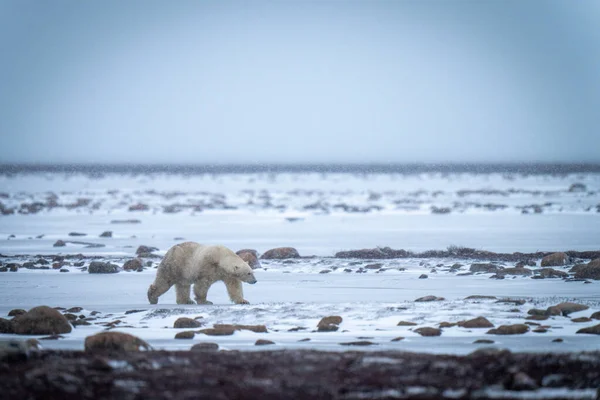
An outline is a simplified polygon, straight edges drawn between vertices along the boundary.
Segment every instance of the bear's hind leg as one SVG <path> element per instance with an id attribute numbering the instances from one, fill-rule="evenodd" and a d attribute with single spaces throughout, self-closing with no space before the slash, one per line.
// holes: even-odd
<path id="1" fill-rule="evenodd" d="M 240 280 L 233 278 L 224 281 L 230 298 L 234 303 L 239 304 L 251 304 L 243 298 L 243 292 L 242 283 Z"/>
<path id="2" fill-rule="evenodd" d="M 172 285 L 164 281 L 157 279 L 154 283 L 150 285 L 147 294 L 150 304 L 158 304 L 158 298 L 163 294 L 169 290 Z"/>
<path id="3" fill-rule="evenodd" d="M 194 304 L 190 297 L 190 289 L 191 285 L 187 284 L 177 284 L 175 285 L 176 289 L 176 300 L 177 304 Z"/>
<path id="4" fill-rule="evenodd" d="M 203 280 L 199 280 L 194 285 L 194 291 L 195 297 L 197 304 L 201 304 L 212 305 L 213 303 L 207 300 L 207 294 L 210 287 L 212 283 L 209 281 Z"/>

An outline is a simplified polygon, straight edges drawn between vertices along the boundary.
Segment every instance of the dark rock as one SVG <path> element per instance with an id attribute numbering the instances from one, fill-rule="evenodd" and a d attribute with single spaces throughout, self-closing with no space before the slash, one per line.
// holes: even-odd
<path id="1" fill-rule="evenodd" d="M 118 352 L 129 351 L 152 350 L 151 346 L 143 340 L 135 336 L 126 333 L 118 332 L 102 332 L 85 338 L 84 347 L 86 352 L 103 351 L 111 351 Z"/>
<path id="2" fill-rule="evenodd" d="M 423 328 L 418 328 L 413 331 L 423 336 L 427 337 L 434 336 L 440 336 L 442 333 L 441 329 L 429 327 L 421 327 Z"/>
<path id="3" fill-rule="evenodd" d="M 576 333 L 579 334 L 591 334 L 600 335 L 600 324 L 589 327 L 583 328 L 577 331 Z"/>
<path id="4" fill-rule="evenodd" d="M 137 248 L 136 253 L 138 255 L 147 253 L 151 253 L 160 249 L 150 246 L 141 245 Z"/>
<path id="5" fill-rule="evenodd" d="M 62 247 L 66 246 L 66 242 L 62 240 L 57 240 L 53 245 L 53 247 Z"/>
<path id="6" fill-rule="evenodd" d="M 69 272 L 69 270 L 65 268 L 62 268 L 58 271 L 62 273 Z"/>
<path id="7" fill-rule="evenodd" d="M 26 313 L 15 317 L 12 321 L 12 328 L 16 334 L 38 335 L 55 334 L 70 333 L 72 329 L 67 319 L 58 311 L 52 308 L 45 306 L 39 306 L 31 309 Z"/>
<path id="8" fill-rule="evenodd" d="M 4 333 L 9 334 L 14 333 L 12 326 L 12 321 L 4 318 L 0 318 L 0 333 Z"/>
<path id="9" fill-rule="evenodd" d="M 317 326 L 318 331 L 321 332 L 326 332 L 337 331 L 343 319 L 339 316 L 330 316 L 326 317 L 323 317 L 319 322 Z"/>
<path id="10" fill-rule="evenodd" d="M 9 311 L 8 316 L 13 317 L 20 315 L 25 314 L 27 311 L 23 309 L 11 309 L 13 310 Z"/>
<path id="11" fill-rule="evenodd" d="M 81 326 L 87 326 L 91 325 L 91 323 L 85 320 L 81 319 L 78 319 L 74 321 L 73 320 L 72 324 L 74 327 Z"/>
<path id="12" fill-rule="evenodd" d="M 520 305 L 524 305 L 526 302 L 526 300 L 522 299 L 514 299 L 506 298 L 504 299 L 500 299 L 495 302 L 496 303 L 509 304 Z"/>
<path id="13" fill-rule="evenodd" d="M 571 322 L 577 323 L 590 322 L 592 321 L 592 319 L 587 317 L 578 317 L 580 318 L 575 318 L 571 319 Z"/>
<path id="14" fill-rule="evenodd" d="M 413 322 L 407 321 L 402 321 L 398 322 L 397 326 L 415 326 L 419 324 Z"/>
<path id="15" fill-rule="evenodd" d="M 421 274 L 419 277 L 419 279 L 427 279 L 428 277 L 429 276 L 425 274 Z"/>
<path id="16" fill-rule="evenodd" d="M 451 212 L 451 208 L 447 207 L 441 207 L 431 206 L 431 213 L 434 214 L 448 214 Z"/>
<path id="17" fill-rule="evenodd" d="M 457 325 L 457 323 L 452 323 L 444 321 L 445 322 L 441 322 L 438 326 L 440 328 L 449 328 L 453 327 Z"/>
<path id="18" fill-rule="evenodd" d="M 580 279 L 589 279 L 600 280 L 600 259 L 596 259 L 583 266 L 578 266 L 578 268 L 575 272 L 575 278 Z"/>
<path id="19" fill-rule="evenodd" d="M 322 274 L 326 274 L 332 272 L 331 270 L 327 269 L 323 270 L 322 270 L 318 273 Z"/>
<path id="20" fill-rule="evenodd" d="M 506 335 L 523 334 L 529 331 L 529 326 L 524 324 L 516 324 L 512 325 L 502 325 L 497 328 L 489 330 L 486 334 Z"/>
<path id="21" fill-rule="evenodd" d="M 47 336 L 40 338 L 38 339 L 40 340 L 56 340 L 65 338 L 64 336 L 60 335 L 49 335 L 51 336 Z"/>
<path id="22" fill-rule="evenodd" d="M 473 263 L 470 267 L 470 272 L 477 273 L 495 273 L 502 269 L 503 268 L 499 266 L 494 264 L 488 263 Z"/>
<path id="23" fill-rule="evenodd" d="M 193 331 L 184 331 L 182 332 L 178 332 L 175 336 L 174 338 L 177 339 L 193 339 L 195 335 L 195 332 Z"/>
<path id="24" fill-rule="evenodd" d="M 135 258 L 127 261 L 123 264 L 123 270 L 128 271 L 143 271 L 143 267 L 142 262 L 139 258 Z"/>
<path id="25" fill-rule="evenodd" d="M 548 330 L 545 328 L 539 327 L 537 328 L 532 330 L 532 332 L 537 333 L 546 333 Z"/>
<path id="26" fill-rule="evenodd" d="M 102 232 L 99 236 L 99 237 L 106 238 L 112 238 L 113 232 L 111 231 L 106 231 Z"/>
<path id="27" fill-rule="evenodd" d="M 75 232 L 72 232 L 68 233 L 68 236 L 77 237 L 87 236 L 87 234 L 85 233 Z"/>
<path id="28" fill-rule="evenodd" d="M 17 272 L 20 266 L 19 264 L 14 263 L 10 263 L 5 266 L 9 269 L 9 271 L 13 272 Z"/>
<path id="29" fill-rule="evenodd" d="M 497 273 L 499 274 L 495 274 L 491 276 L 490 275 L 490 279 L 494 279 L 501 280 L 505 279 L 505 275 L 503 274 Z"/>
<path id="30" fill-rule="evenodd" d="M 259 260 L 257 251 L 252 249 L 243 249 L 236 252 L 236 254 L 243 260 L 253 269 L 261 268 L 261 265 Z"/>
<path id="31" fill-rule="evenodd" d="M 495 296 L 477 295 L 471 295 L 467 297 L 466 296 L 465 300 L 469 300 L 492 299 L 497 299 L 497 297 Z"/>
<path id="32" fill-rule="evenodd" d="M 8 267 L 4 266 L 0 267 L 0 272 L 8 272 Z"/>
<path id="33" fill-rule="evenodd" d="M 390 341 L 392 342 L 396 342 L 401 341 L 405 339 L 404 337 L 398 337 L 394 338 Z"/>
<path id="34" fill-rule="evenodd" d="M 541 262 L 541 266 L 544 267 L 562 266 L 566 265 L 569 261 L 569 257 L 566 253 L 562 252 L 557 252 L 546 256 L 542 258 Z"/>
<path id="35" fill-rule="evenodd" d="M 458 322 L 458 326 L 460 327 L 467 328 L 487 328 L 494 327 L 494 325 L 488 320 L 484 317 L 480 317 L 482 316 L 469 320 L 467 320 Z"/>
<path id="36" fill-rule="evenodd" d="M 149 206 L 145 204 L 141 203 L 139 203 L 129 206 L 128 210 L 131 211 L 145 211 L 149 210 Z"/>
<path id="37" fill-rule="evenodd" d="M 211 352 L 216 351 L 219 349 L 219 345 L 216 343 L 206 342 L 202 342 L 196 344 L 192 346 L 190 350 L 192 351 Z"/>
<path id="38" fill-rule="evenodd" d="M 366 249 L 346 251 L 339 252 L 335 254 L 335 258 L 347 258 L 370 259 L 381 259 L 402 258 L 406 257 L 410 254 L 404 250 L 394 250 L 388 247 L 384 247 L 385 248 Z"/>
<path id="39" fill-rule="evenodd" d="M 549 317 L 546 315 L 531 315 L 526 318 L 527 320 L 540 321 L 547 320 Z"/>
<path id="40" fill-rule="evenodd" d="M 505 275 L 529 276 L 533 274 L 533 270 L 526 268 L 520 268 L 517 267 L 513 268 L 506 268 L 499 271 L 498 274 Z"/>
<path id="41" fill-rule="evenodd" d="M 553 340 L 552 341 L 552 342 L 557 343 L 562 343 L 564 340 L 561 338 L 557 338 Z"/>
<path id="42" fill-rule="evenodd" d="M 339 344 L 343 346 L 365 346 L 376 345 L 376 343 L 364 340 L 362 341 L 344 342 Z"/>
<path id="43" fill-rule="evenodd" d="M 112 264 L 107 262 L 93 261 L 88 265 L 88 272 L 92 274 L 96 273 L 97 274 L 118 273 L 120 269 L 118 265 Z"/>
<path id="44" fill-rule="evenodd" d="M 547 315 L 560 315 L 567 316 L 572 313 L 585 310 L 589 308 L 589 306 L 584 305 L 576 303 L 568 302 L 564 302 L 548 308 L 547 311 Z"/>
<path id="45" fill-rule="evenodd" d="M 439 301 L 443 301 L 446 299 L 442 297 L 438 297 L 431 295 L 430 295 L 419 298 L 413 301 L 418 302 L 426 302 Z"/>
<path id="46" fill-rule="evenodd" d="M 221 329 L 230 330 L 228 329 L 237 330 L 246 330 L 251 331 L 257 333 L 268 333 L 268 331 L 265 325 L 251 325 L 231 324 L 215 324 L 213 327 L 216 329 Z"/>
<path id="47" fill-rule="evenodd" d="M 534 260 L 528 259 L 530 260 L 522 260 L 516 263 L 514 267 L 521 268 L 528 266 L 534 267 L 536 266 L 536 262 Z"/>
<path id="48" fill-rule="evenodd" d="M 258 339 L 255 343 L 256 346 L 265 345 L 271 345 L 275 344 L 275 342 L 268 340 L 262 339 Z"/>
<path id="49" fill-rule="evenodd" d="M 496 343 L 492 340 L 484 339 L 479 339 L 472 342 L 475 344 L 491 344 Z"/>
<path id="50" fill-rule="evenodd" d="M 194 319 L 189 318 L 185 317 L 181 317 L 176 320 L 173 327 L 178 329 L 191 328 L 196 328 L 202 326 L 202 323 Z"/>
<path id="51" fill-rule="evenodd" d="M 382 269 L 380 268 L 384 265 L 381 263 L 375 263 L 371 264 L 368 264 L 363 267 L 366 269 Z"/>
<path id="52" fill-rule="evenodd" d="M 289 247 L 283 247 L 271 249 L 264 253 L 260 258 L 263 259 L 284 259 L 301 258 L 298 252 L 295 248 Z"/>
<path id="53" fill-rule="evenodd" d="M 551 268 L 540 268 L 542 269 L 534 270 L 535 274 L 540 276 L 544 278 L 566 278 L 569 276 L 568 273 Z"/>
<path id="54" fill-rule="evenodd" d="M 84 309 L 81 307 L 72 307 L 64 311 L 71 313 L 78 313 L 82 311 Z"/>
<path id="55" fill-rule="evenodd" d="M 587 191 L 587 187 L 585 184 L 577 182 L 578 183 L 575 183 L 571 184 L 568 190 L 570 192 L 583 192 Z"/>
<path id="56" fill-rule="evenodd" d="M 125 315 L 126 315 L 142 312 L 147 311 L 147 309 L 131 309 L 133 310 L 129 310 L 125 311 Z"/>
<path id="57" fill-rule="evenodd" d="M 600 320 L 600 311 L 598 311 L 594 313 L 589 317 L 592 319 Z"/>
<path id="58" fill-rule="evenodd" d="M 76 315 L 72 313 L 66 313 L 64 314 L 63 314 L 66 319 L 71 322 L 76 321 L 78 319 L 77 315 Z"/>

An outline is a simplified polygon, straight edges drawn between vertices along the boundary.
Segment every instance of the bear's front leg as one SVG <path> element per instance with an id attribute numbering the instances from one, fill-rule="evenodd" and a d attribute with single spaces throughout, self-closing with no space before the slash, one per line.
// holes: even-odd
<path id="1" fill-rule="evenodd" d="M 195 297 L 197 304 L 212 305 L 213 303 L 207 300 L 207 294 L 212 282 L 205 280 L 198 280 L 194 285 L 194 291 Z"/>
<path id="2" fill-rule="evenodd" d="M 191 285 L 187 284 L 176 284 L 176 300 L 177 304 L 194 304 L 190 297 L 190 291 Z"/>
<path id="3" fill-rule="evenodd" d="M 231 278 L 230 279 L 224 280 L 229 296 L 232 301 L 237 304 L 251 304 L 243 298 L 243 292 L 242 283 L 239 279 Z"/>

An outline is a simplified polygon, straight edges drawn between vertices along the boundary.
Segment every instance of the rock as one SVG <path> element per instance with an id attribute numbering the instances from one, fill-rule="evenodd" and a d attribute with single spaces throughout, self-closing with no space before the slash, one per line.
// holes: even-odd
<path id="1" fill-rule="evenodd" d="M 142 245 L 141 245 L 137 248 L 136 253 L 137 255 L 149 253 L 159 250 L 158 248 L 150 246 Z"/>
<path id="2" fill-rule="evenodd" d="M 133 310 L 129 310 L 125 311 L 125 315 L 134 314 L 134 313 L 138 313 L 143 312 L 148 310 L 146 309 L 131 309 Z"/>
<path id="3" fill-rule="evenodd" d="M 529 326 L 524 324 L 516 324 L 512 325 L 502 325 L 499 327 L 488 331 L 487 334 L 504 335 L 524 334 L 529 331 Z"/>
<path id="4" fill-rule="evenodd" d="M 535 380 L 525 373 L 523 372 L 517 372 L 514 374 L 506 385 L 507 389 L 518 391 L 530 391 L 538 389 L 538 386 Z"/>
<path id="5" fill-rule="evenodd" d="M 575 318 L 571 319 L 571 322 L 577 323 L 590 322 L 592 321 L 592 319 L 587 317 L 578 317 L 580 318 Z"/>
<path id="6" fill-rule="evenodd" d="M 533 270 L 526 268 L 514 267 L 516 268 L 506 268 L 499 271 L 498 274 L 503 275 L 512 275 L 525 276 L 529 276 L 533 274 Z"/>
<path id="7" fill-rule="evenodd" d="M 397 326 L 416 326 L 417 324 L 417 323 L 406 321 L 401 321 L 399 322 L 398 322 Z"/>
<path id="8" fill-rule="evenodd" d="M 194 351 L 209 352 L 216 351 L 219 349 L 219 345 L 217 343 L 205 342 L 200 342 L 202 343 L 198 343 L 191 347 L 190 351 Z"/>
<path id="9" fill-rule="evenodd" d="M 547 320 L 549 317 L 546 315 L 531 315 L 526 318 L 527 320 L 540 321 Z"/>
<path id="10" fill-rule="evenodd" d="M 250 325 L 230 324 L 215 324 L 213 327 L 216 329 L 224 329 L 229 330 L 227 329 L 238 330 L 246 330 L 251 331 L 257 333 L 268 333 L 268 331 L 265 325 Z"/>
<path id="11" fill-rule="evenodd" d="M 120 266 L 106 262 L 94 261 L 89 264 L 88 268 L 88 272 L 92 274 L 97 274 L 118 273 L 119 271 L 119 267 Z"/>
<path id="12" fill-rule="evenodd" d="M 596 259 L 583 266 L 578 266 L 578 268 L 575 272 L 575 278 L 580 279 L 589 279 L 600 280 L 600 259 Z"/>
<path id="13" fill-rule="evenodd" d="M 565 302 L 554 306 L 549 307 L 546 311 L 548 315 L 560 315 L 567 316 L 572 313 L 585 310 L 589 308 L 589 306 L 584 305 L 576 303 L 569 302 Z"/>
<path id="14" fill-rule="evenodd" d="M 421 274 L 419 277 L 419 279 L 427 279 L 428 277 L 429 276 L 425 274 Z"/>
<path id="15" fill-rule="evenodd" d="M 542 269 L 534 270 L 535 274 L 541 276 L 539 277 L 548 278 L 566 278 L 569 276 L 568 273 L 551 268 L 540 268 Z"/>
<path id="16" fill-rule="evenodd" d="M 503 274 L 498 273 L 493 275 L 488 279 L 494 279 L 501 280 L 505 279 L 505 275 Z"/>
<path id="17" fill-rule="evenodd" d="M 401 341 L 405 339 L 404 337 L 398 337 L 394 338 L 390 341 L 392 342 L 396 342 Z"/>
<path id="18" fill-rule="evenodd" d="M 213 336 L 225 336 L 232 335 L 236 331 L 233 329 L 227 329 L 223 328 L 219 329 L 215 328 L 207 328 L 199 331 L 196 333 L 202 333 L 206 335 Z"/>
<path id="19" fill-rule="evenodd" d="M 326 274 L 332 272 L 331 270 L 327 269 L 323 270 L 322 270 L 318 273 L 322 274 Z"/>
<path id="20" fill-rule="evenodd" d="M 20 266 L 19 264 L 14 263 L 10 263 L 5 266 L 8 267 L 9 271 L 13 272 L 17 272 Z"/>
<path id="21" fill-rule="evenodd" d="M 99 237 L 106 238 L 112 238 L 113 232 L 111 231 L 106 231 L 102 232 L 99 236 Z"/>
<path id="22" fill-rule="evenodd" d="M 543 267 L 562 266 L 566 265 L 569 261 L 569 258 L 567 254 L 563 252 L 557 252 L 546 256 L 542 258 L 541 262 L 541 266 Z"/>
<path id="23" fill-rule="evenodd" d="M 339 316 L 326 316 L 328 317 L 323 317 L 319 322 L 317 326 L 318 331 L 321 332 L 326 332 L 337 331 L 343 319 Z"/>
<path id="24" fill-rule="evenodd" d="M 375 263 L 371 264 L 368 264 L 363 267 L 363 268 L 368 269 L 381 269 L 383 265 L 382 263 Z"/>
<path id="25" fill-rule="evenodd" d="M 72 324 L 74 327 L 81 326 L 87 326 L 91 325 L 91 323 L 87 321 L 80 319 L 73 321 Z"/>
<path id="26" fill-rule="evenodd" d="M 589 317 L 592 319 L 600 320 L 600 311 L 594 313 Z"/>
<path id="27" fill-rule="evenodd" d="M 173 327 L 178 329 L 193 328 L 197 328 L 203 325 L 202 324 L 202 323 L 197 320 L 185 317 L 181 317 L 176 320 Z"/>
<path id="28" fill-rule="evenodd" d="M 255 343 L 256 346 L 265 345 L 271 345 L 275 344 L 275 342 L 268 340 L 262 339 L 258 339 Z"/>
<path id="29" fill-rule="evenodd" d="M 552 341 L 552 342 L 557 343 L 562 343 L 564 340 L 561 338 L 557 338 L 553 340 Z"/>
<path id="30" fill-rule="evenodd" d="M 131 211 L 145 211 L 149 210 L 149 206 L 145 204 L 141 203 L 139 203 L 129 206 L 128 210 Z"/>
<path id="31" fill-rule="evenodd" d="M 87 236 L 87 234 L 86 233 L 76 232 L 72 232 L 68 233 L 68 236 L 77 237 Z"/>
<path id="32" fill-rule="evenodd" d="M 479 339 L 473 342 L 475 344 L 491 344 L 496 343 L 492 340 L 484 339 Z"/>
<path id="33" fill-rule="evenodd" d="M 141 223 L 141 220 L 137 219 L 126 219 L 122 220 L 111 220 L 110 223 L 113 224 L 137 224 Z"/>
<path id="34" fill-rule="evenodd" d="M 434 214 L 448 214 L 451 212 L 451 208 L 447 207 L 441 207 L 431 206 L 431 213 Z"/>
<path id="35" fill-rule="evenodd" d="M 58 271 L 62 273 L 69 272 L 69 270 L 65 268 L 62 268 Z"/>
<path id="36" fill-rule="evenodd" d="M 545 328 L 539 327 L 533 330 L 532 331 L 532 332 L 537 333 L 546 333 L 548 330 Z"/>
<path id="37" fill-rule="evenodd" d="M 10 334 L 14 332 L 12 326 L 12 321 L 4 318 L 0 318 L 0 334 L 3 333 L 5 333 Z"/>
<path id="38" fill-rule="evenodd" d="M 12 328 L 15 334 L 40 335 L 55 334 L 70 333 L 72 329 L 68 321 L 59 311 L 47 306 L 39 306 L 31 309 L 26 313 L 16 316 L 12 321 Z"/>
<path id="39" fill-rule="evenodd" d="M 260 258 L 263 259 L 282 259 L 301 258 L 298 252 L 295 248 L 289 247 L 283 247 L 271 249 L 264 253 Z"/>
<path id="40" fill-rule="evenodd" d="M 470 272 L 477 273 L 495 273 L 502 269 L 500 266 L 489 263 L 473 263 L 470 267 Z"/>
<path id="41" fill-rule="evenodd" d="M 535 261 L 530 259 L 531 260 L 524 260 L 520 261 L 515 264 L 515 267 L 520 268 L 528 266 L 536 267 L 536 263 Z"/>
<path id="42" fill-rule="evenodd" d="M 8 267 L 5 266 L 1 266 L 0 268 L 0 272 L 8 272 Z"/>
<path id="43" fill-rule="evenodd" d="M 49 335 L 51 336 L 47 336 L 39 338 L 39 340 L 53 340 L 64 339 L 65 337 L 66 336 L 58 335 Z"/>
<path id="44" fill-rule="evenodd" d="M 497 297 L 495 296 L 477 295 L 471 295 L 467 297 L 466 296 L 465 300 L 473 300 L 478 299 L 476 300 L 483 299 L 497 299 Z"/>
<path id="45" fill-rule="evenodd" d="M 577 182 L 578 183 L 575 183 L 571 184 L 568 190 L 570 192 L 583 192 L 587 191 L 587 187 L 585 184 Z"/>
<path id="46" fill-rule="evenodd" d="M 65 311 L 65 312 L 74 313 L 78 313 L 82 311 L 84 309 L 81 307 L 75 306 L 77 307 L 72 307 L 66 310 Z"/>
<path id="47" fill-rule="evenodd" d="M 487 328 L 494 327 L 494 325 L 488 320 L 484 317 L 481 317 L 481 316 L 476 318 L 468 320 L 458 322 L 458 326 L 460 327 L 467 328 Z"/>
<path id="48" fill-rule="evenodd" d="M 193 331 L 184 331 L 182 332 L 178 332 L 175 336 L 174 338 L 177 339 L 193 339 L 195 335 L 195 332 Z"/>
<path id="49" fill-rule="evenodd" d="M 506 298 L 504 299 L 500 299 L 495 302 L 496 303 L 509 304 L 520 305 L 524 305 L 526 302 L 526 300 L 522 299 L 516 299 Z"/>
<path id="50" fill-rule="evenodd" d="M 442 297 L 437 297 L 432 295 L 428 295 L 414 300 L 416 302 L 425 302 L 438 301 L 442 301 L 446 299 Z"/>
<path id="51" fill-rule="evenodd" d="M 53 245 L 53 247 L 62 247 L 66 246 L 66 242 L 62 240 L 57 240 Z"/>
<path id="52" fill-rule="evenodd" d="M 445 322 L 441 322 L 438 326 L 440 328 L 449 328 L 453 327 L 457 325 L 457 323 L 453 323 L 447 322 L 443 321 Z"/>
<path id="53" fill-rule="evenodd" d="M 63 314 L 66 319 L 71 322 L 76 321 L 78 319 L 77 315 L 76 315 L 72 313 L 66 313 L 64 314 Z"/>
<path id="54" fill-rule="evenodd" d="M 376 345 L 376 343 L 364 340 L 362 341 L 344 342 L 339 344 L 343 346 L 365 346 Z"/>
<path id="55" fill-rule="evenodd" d="M 91 352 L 96 351 L 113 351 L 118 352 L 129 351 L 152 350 L 151 346 L 143 340 L 135 336 L 126 333 L 118 332 L 102 332 L 100 333 L 86 337 L 84 344 L 85 351 Z"/>
<path id="56" fill-rule="evenodd" d="M 11 309 L 13 310 L 9 311 L 8 316 L 13 317 L 20 315 L 25 314 L 27 311 L 23 309 Z"/>
<path id="57" fill-rule="evenodd" d="M 600 335 L 600 324 L 589 327 L 583 328 L 577 331 L 576 333 L 579 334 L 591 334 Z"/>
<path id="58" fill-rule="evenodd" d="M 442 332 L 441 329 L 429 327 L 421 327 L 423 328 L 418 328 L 413 331 L 423 336 L 427 337 L 436 336 L 440 336 Z"/>
<path id="59" fill-rule="evenodd" d="M 139 258 L 135 258 L 127 261 L 123 264 L 123 270 L 128 271 L 143 271 L 143 267 L 142 262 Z"/>
<path id="60" fill-rule="evenodd" d="M 253 269 L 261 268 L 261 265 L 259 260 L 257 251 L 252 249 L 243 249 L 236 252 L 236 254 L 243 260 Z"/>

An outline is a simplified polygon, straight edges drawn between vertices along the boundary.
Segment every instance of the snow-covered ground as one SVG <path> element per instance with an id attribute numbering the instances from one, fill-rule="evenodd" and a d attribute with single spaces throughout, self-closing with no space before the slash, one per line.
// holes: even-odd
<path id="1" fill-rule="evenodd" d="M 9 310 L 37 306 L 83 307 L 82 316 L 99 311 L 91 326 L 79 326 L 62 339 L 43 341 L 46 348 L 83 348 L 83 338 L 106 328 L 102 324 L 119 319 L 116 329 L 142 337 L 158 348 L 185 349 L 200 341 L 218 342 L 225 349 L 253 349 L 257 338 L 273 340 L 276 347 L 347 350 L 340 343 L 366 339 L 377 344 L 366 348 L 465 354 L 487 344 L 474 344 L 475 339 L 493 339 L 493 345 L 518 351 L 560 351 L 599 350 L 599 336 L 574 333 L 599 321 L 572 323 L 571 319 L 600 311 L 600 283 L 523 277 L 492 280 L 489 274 L 461 276 L 447 268 L 455 262 L 463 263 L 466 272 L 471 260 L 408 259 L 383 261 L 383 270 L 355 271 L 368 262 L 331 258 L 337 251 L 381 246 L 420 251 L 457 245 L 499 252 L 579 250 L 600 249 L 600 174 L 547 175 L 457 174 L 227 174 L 182 176 L 165 174 L 88 176 L 43 173 L 0 176 L 0 199 L 5 215 L 0 215 L 0 251 L 6 264 L 18 255 L 82 254 L 86 265 L 95 254 L 119 262 L 133 256 L 138 245 L 157 246 L 159 255 L 181 240 L 226 244 L 233 249 L 254 248 L 261 253 L 273 247 L 294 246 L 303 256 L 314 255 L 318 257 L 293 261 L 263 261 L 263 269 L 257 270 L 258 285 L 243 285 L 250 306 L 230 305 L 224 287 L 217 283 L 208 294 L 214 306 L 176 306 L 173 289 L 162 297 L 156 307 L 148 304 L 145 291 L 153 279 L 156 263 L 142 272 L 95 275 L 67 265 L 68 274 L 52 270 L 28 270 L 0 273 L 0 316 L 5 317 Z M 420 337 L 413 329 L 484 316 L 496 326 L 524 322 L 529 309 L 547 307 L 565 301 L 574 301 L 591 307 L 567 317 L 555 316 L 545 321 L 526 321 L 548 326 L 547 332 L 510 336 L 487 335 L 487 329 L 444 328 L 441 337 Z M 270 333 L 240 331 L 231 336 L 210 337 L 198 333 L 193 340 L 174 340 L 173 321 L 181 316 L 202 317 L 207 327 L 217 323 L 265 324 Z M 313 332 L 321 316 L 340 315 L 344 319 L 338 332 Z M 484 300 L 464 300 L 470 294 L 527 300 L 523 305 Z M 413 300 L 428 294 L 446 298 L 441 302 L 420 303 Z M 54 248 L 56 240 L 85 242 Z M 417 326 L 396 326 L 400 320 L 415 322 Z M 112 231 L 112 237 L 98 237 L 103 231 Z M 138 223 L 113 223 L 133 219 Z M 86 236 L 68 236 L 75 231 Z M 428 274 L 428 279 L 418 279 L 420 274 Z M 400 335 L 405 340 L 391 342 Z M 143 211 L 128 211 L 133 206 Z"/>

